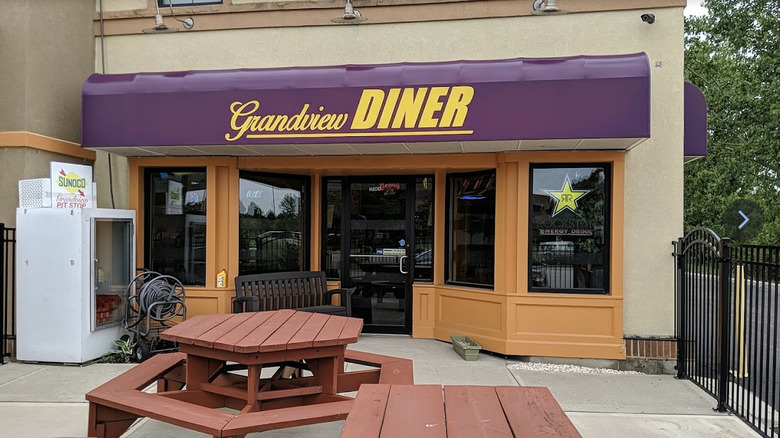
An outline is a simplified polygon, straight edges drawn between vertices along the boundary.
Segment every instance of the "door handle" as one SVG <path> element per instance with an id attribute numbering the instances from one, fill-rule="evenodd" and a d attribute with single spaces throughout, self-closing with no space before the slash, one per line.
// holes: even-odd
<path id="1" fill-rule="evenodd" d="M 400 273 L 404 274 L 408 274 L 408 270 L 406 271 L 403 269 L 404 259 L 406 259 L 409 257 L 405 255 L 406 256 L 401 256 L 399 259 L 399 269 Z"/>

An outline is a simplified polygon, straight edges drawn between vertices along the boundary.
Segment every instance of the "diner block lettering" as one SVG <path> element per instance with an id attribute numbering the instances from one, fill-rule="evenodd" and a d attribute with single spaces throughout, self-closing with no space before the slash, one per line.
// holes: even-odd
<path id="1" fill-rule="evenodd" d="M 353 118 L 350 128 L 355 130 L 360 129 L 439 128 L 462 127 L 468 113 L 468 107 L 474 96 L 474 88 L 469 86 L 445 87 L 391 88 L 386 92 L 380 89 L 364 89 Z"/>

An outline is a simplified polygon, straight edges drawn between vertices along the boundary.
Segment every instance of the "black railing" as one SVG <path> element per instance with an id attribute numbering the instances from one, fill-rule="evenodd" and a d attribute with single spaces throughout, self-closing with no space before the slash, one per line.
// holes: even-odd
<path id="1" fill-rule="evenodd" d="M 264 273 L 290 271 L 296 271 L 302 269 L 303 249 L 301 232 L 288 231 L 269 231 L 258 236 L 241 238 L 239 245 L 241 249 L 239 260 L 240 275 L 255 273 Z"/>
<path id="2" fill-rule="evenodd" d="M 0 245 L 0 292 L 2 293 L 0 304 L 0 326 L 2 329 L 2 338 L 0 341 L 0 364 L 4 364 L 5 357 L 10 356 L 11 352 L 10 343 L 16 340 L 15 301 L 15 296 L 16 274 L 15 267 L 16 263 L 15 254 L 15 249 L 16 239 L 15 228 L 6 228 L 4 224 L 0 222 L 0 236 L 2 239 L 2 245 Z"/>
<path id="3" fill-rule="evenodd" d="M 544 245 L 552 243 L 571 243 L 569 242 L 546 242 L 532 247 L 531 255 L 532 267 L 531 286 L 536 288 L 569 289 L 603 288 L 604 280 L 603 256 L 599 253 L 591 253 L 575 250 L 574 245 Z"/>
<path id="4" fill-rule="evenodd" d="M 780 369 L 778 365 L 778 314 L 780 307 L 778 300 L 778 285 L 780 279 L 778 275 L 780 247 L 772 247 L 731 244 L 731 285 L 730 307 L 733 313 L 733 319 L 728 327 L 731 333 L 728 356 L 731 360 L 729 394 L 729 409 L 752 425 L 765 436 L 778 436 L 780 397 Z"/>
<path id="5" fill-rule="evenodd" d="M 780 367 L 778 363 L 780 316 L 780 247 L 757 246 L 737 244 L 720 238 L 710 230 L 697 229 L 675 243 L 676 271 L 676 298 L 678 354 L 678 378 L 688 378 L 717 399 L 716 410 L 732 412 L 765 437 L 778 437 L 780 422 Z"/>

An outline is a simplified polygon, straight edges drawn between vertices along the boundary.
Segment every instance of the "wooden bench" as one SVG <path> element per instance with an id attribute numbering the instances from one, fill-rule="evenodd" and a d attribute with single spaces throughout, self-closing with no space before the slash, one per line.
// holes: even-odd
<path id="1" fill-rule="evenodd" d="M 291 271 L 272 273 L 242 275 L 235 278 L 236 297 L 233 303 L 233 313 L 265 311 L 283 309 L 291 309 L 345 316 L 351 316 L 351 295 L 354 289 L 339 289 L 328 291 L 325 273 L 321 271 Z M 340 305 L 332 305 L 332 298 L 336 295 L 340 296 Z"/>
<path id="2" fill-rule="evenodd" d="M 581 438 L 581 436 L 547 388 L 542 387 L 494 386 L 446 386 L 442 389 L 440 385 L 396 385 L 371 384 L 361 386 L 341 433 L 340 438 L 373 438 L 384 437 L 458 438 L 491 437 L 527 438 L 554 437 Z"/>
<path id="3" fill-rule="evenodd" d="M 357 391 L 364 384 L 373 384 L 377 383 L 388 384 L 403 384 L 410 385 L 414 384 L 413 367 L 413 360 L 347 349 L 345 353 L 345 362 L 368 366 L 373 369 L 360 370 L 347 372 L 343 371 L 338 374 L 338 392 L 345 392 Z"/>
<path id="4" fill-rule="evenodd" d="M 190 391 L 164 390 L 173 383 L 184 383 L 178 379 L 186 370 L 186 361 L 184 353 L 168 353 L 155 356 L 87 393 L 86 398 L 89 402 L 88 434 L 100 438 L 119 438 L 138 418 L 147 417 L 217 437 L 242 437 L 249 432 L 258 432 L 286 427 L 311 424 L 345 419 L 353 403 L 352 399 L 335 400 L 331 402 L 290 406 L 274 409 L 272 416 L 265 412 L 248 413 L 240 416 L 218 409 L 223 403 L 223 397 L 202 390 Z M 157 394 L 142 391 L 157 380 Z M 314 394 L 307 401 L 313 403 L 318 395 Z"/>
<path id="5" fill-rule="evenodd" d="M 118 437 L 128 429 L 136 419 L 144 415 L 141 410 L 131 410 L 124 408 L 126 401 L 141 395 L 140 404 L 146 408 L 162 411 L 162 406 L 157 406 L 156 396 L 141 391 L 156 381 L 158 392 L 167 391 L 172 385 L 180 389 L 184 384 L 185 353 L 169 353 L 156 355 L 87 393 L 85 397 L 89 402 L 89 411 L 88 432 L 90 436 L 96 436 L 101 438 Z M 216 429 L 206 427 L 203 431 Z"/>
<path id="6" fill-rule="evenodd" d="M 184 367 L 186 355 L 182 353 L 169 353 L 154 356 L 143 363 L 144 367 L 139 365 L 134 367 L 87 393 L 86 396 L 88 400 L 92 395 L 107 392 L 130 389 L 141 390 L 145 388 L 155 381 L 158 381 L 158 391 L 165 391 L 172 381 L 178 383 L 179 388 L 184 385 Z"/>

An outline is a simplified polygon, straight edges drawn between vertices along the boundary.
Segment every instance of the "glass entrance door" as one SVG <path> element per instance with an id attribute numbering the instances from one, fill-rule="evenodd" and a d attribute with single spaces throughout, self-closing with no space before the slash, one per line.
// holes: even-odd
<path id="1" fill-rule="evenodd" d="M 349 209 L 348 270 L 347 285 L 356 288 L 352 302 L 353 316 L 363 318 L 368 330 L 390 332 L 408 332 L 409 324 L 407 308 L 410 304 L 411 290 L 408 256 L 412 238 L 408 233 L 412 228 L 409 223 L 409 203 L 412 199 L 408 189 L 413 187 L 406 177 L 382 177 L 359 181 L 349 181 L 348 186 Z"/>
<path id="2" fill-rule="evenodd" d="M 432 282 L 433 208 L 434 191 L 433 178 L 429 176 L 374 176 L 369 177 L 327 177 L 324 182 L 323 217 L 323 267 L 329 279 L 340 281 L 343 287 L 355 287 L 351 302 L 354 317 L 364 318 L 364 332 L 411 333 L 412 281 Z"/>
<path id="3" fill-rule="evenodd" d="M 364 332 L 411 333 L 412 281 L 431 282 L 433 261 L 433 228 L 434 182 L 431 176 L 411 176 L 336 177 L 326 178 L 324 182 L 323 217 L 323 267 L 329 279 L 341 281 L 342 287 L 355 287 L 351 301 L 353 316 L 364 318 Z"/>

